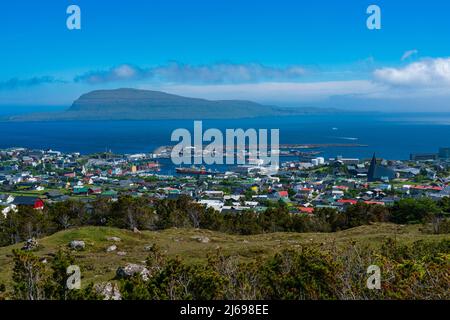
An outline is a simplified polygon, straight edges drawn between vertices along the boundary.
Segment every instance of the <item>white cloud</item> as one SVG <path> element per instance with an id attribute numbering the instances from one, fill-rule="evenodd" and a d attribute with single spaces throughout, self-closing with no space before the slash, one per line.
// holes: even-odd
<path id="1" fill-rule="evenodd" d="M 102 70 L 90 71 L 83 74 L 75 77 L 75 82 L 83 82 L 91 84 L 102 84 L 112 82 L 132 80 L 137 80 L 148 77 L 147 71 L 140 68 L 132 65 L 125 64 L 123 65 L 115 66 L 107 70 Z"/>
<path id="2" fill-rule="evenodd" d="M 135 77 L 137 73 L 137 71 L 134 67 L 127 65 L 122 65 L 112 70 L 114 74 L 114 75 L 118 77 L 119 78 L 126 79 Z"/>
<path id="3" fill-rule="evenodd" d="M 379 85 L 367 80 L 357 80 L 355 81 L 340 81 L 300 83 L 296 82 L 273 82 L 242 84 L 210 85 L 163 85 L 156 87 L 153 85 L 144 85 L 140 87 L 144 89 L 162 90 L 168 92 L 181 95 L 211 99 L 240 99 L 257 101 L 261 102 L 290 103 L 316 101 L 324 101 L 335 95 L 344 95 L 348 96 L 355 95 L 373 94 L 381 89 Z"/>
<path id="4" fill-rule="evenodd" d="M 375 79 L 380 82 L 392 86 L 425 88 L 445 88 L 450 86 L 450 58 L 438 58 L 434 59 L 428 59 L 412 63 L 402 68 L 382 68 L 374 71 L 374 75 Z"/>
<path id="5" fill-rule="evenodd" d="M 45 84 L 54 84 L 65 83 L 65 81 L 56 78 L 52 76 L 43 76 L 39 77 L 35 77 L 26 79 L 23 79 L 13 78 L 6 81 L 1 81 L 0 84 L 0 91 L 3 90 L 9 90 L 21 88 L 26 88 L 33 87 Z"/>
<path id="6" fill-rule="evenodd" d="M 216 84 L 235 83 L 251 83 L 267 81 L 292 81 L 301 79 L 304 75 L 308 73 L 306 69 L 300 66 L 293 65 L 282 67 L 273 67 L 255 63 L 243 64 L 220 63 L 205 65 L 195 65 L 176 63 L 175 62 L 166 65 L 147 68 L 143 68 L 126 64 L 113 67 L 107 70 L 90 71 L 75 77 L 75 82 L 83 82 L 91 84 L 100 84 L 112 82 L 135 80 L 140 80 L 144 79 L 164 83 Z"/>
<path id="7" fill-rule="evenodd" d="M 416 49 L 412 49 L 414 50 L 409 50 L 405 52 L 401 58 L 401 61 L 404 61 L 410 57 L 416 54 L 418 54 L 418 50 Z"/>

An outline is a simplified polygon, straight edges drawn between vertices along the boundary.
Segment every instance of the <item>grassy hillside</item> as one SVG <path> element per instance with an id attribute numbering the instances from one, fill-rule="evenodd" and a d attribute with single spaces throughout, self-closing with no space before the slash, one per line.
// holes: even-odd
<path id="1" fill-rule="evenodd" d="M 334 245 L 341 246 L 347 245 L 352 241 L 363 244 L 378 246 L 387 238 L 395 238 L 401 243 L 408 243 L 418 240 L 436 241 L 448 237 L 448 235 L 427 235 L 420 232 L 420 226 L 401 226 L 390 224 L 375 224 L 368 226 L 363 226 L 335 233 L 277 233 L 248 236 L 241 236 L 225 234 L 206 230 L 186 229 L 171 229 L 159 231 L 144 231 L 140 233 L 134 233 L 130 231 L 104 227 L 85 227 L 63 231 L 39 240 L 40 247 L 34 252 L 41 257 L 49 257 L 60 248 L 64 248 L 72 240 L 82 240 L 86 242 L 86 250 L 74 253 L 82 271 L 84 284 L 91 282 L 97 282 L 108 280 L 114 277 L 117 267 L 130 262 L 137 263 L 142 263 L 148 255 L 144 247 L 155 243 L 169 256 L 178 256 L 193 263 L 206 259 L 207 255 L 218 251 L 222 253 L 236 255 L 245 260 L 252 259 L 258 256 L 266 256 L 285 248 L 294 248 L 305 244 L 318 245 L 322 246 L 324 250 Z M 10 284 L 12 270 L 12 249 L 20 248 L 23 244 L 0 248 L 0 283 Z M 121 242 L 116 242 L 118 249 L 113 252 L 106 252 L 106 248 L 115 242 L 106 239 L 113 236 L 121 238 Z M 205 244 L 197 240 L 197 236 L 208 237 L 210 241 Z M 127 252 L 123 257 L 118 252 Z"/>

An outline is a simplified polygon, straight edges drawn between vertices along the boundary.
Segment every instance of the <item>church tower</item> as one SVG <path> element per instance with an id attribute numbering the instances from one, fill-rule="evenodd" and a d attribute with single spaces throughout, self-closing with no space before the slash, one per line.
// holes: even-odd
<path id="1" fill-rule="evenodd" d="M 376 181 L 376 176 L 377 162 L 375 153 L 374 152 L 370 165 L 368 172 L 367 178 L 368 182 L 372 182 Z"/>

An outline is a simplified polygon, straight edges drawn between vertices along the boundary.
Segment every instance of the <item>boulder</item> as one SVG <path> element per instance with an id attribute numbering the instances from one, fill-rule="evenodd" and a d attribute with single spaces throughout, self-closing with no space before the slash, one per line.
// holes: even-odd
<path id="1" fill-rule="evenodd" d="M 76 250 L 81 250 L 85 249 L 85 242 L 80 240 L 74 240 L 70 242 L 69 245 L 70 248 Z"/>
<path id="2" fill-rule="evenodd" d="M 201 243 L 209 243 L 210 241 L 210 239 L 208 237 L 204 236 L 192 236 L 191 239 L 193 239 Z"/>
<path id="3" fill-rule="evenodd" d="M 113 245 L 109 246 L 106 250 L 107 252 L 111 252 L 116 250 L 117 248 L 117 246 L 116 245 Z"/>
<path id="4" fill-rule="evenodd" d="M 142 233 L 137 229 L 139 228 L 134 227 L 133 232 L 136 233 Z"/>
<path id="5" fill-rule="evenodd" d="M 117 237 L 112 236 L 114 237 L 108 237 L 107 239 L 108 241 L 119 242 L 121 241 L 121 238 Z"/>
<path id="6" fill-rule="evenodd" d="M 106 283 L 100 283 L 95 285 L 94 288 L 98 294 L 102 295 L 104 298 L 104 300 L 121 300 L 122 298 L 119 289 L 117 285 L 113 283 L 108 282 Z"/>
<path id="7" fill-rule="evenodd" d="M 118 250 L 117 255 L 122 256 L 126 256 L 127 253 L 123 251 L 119 251 Z"/>
<path id="8" fill-rule="evenodd" d="M 36 249 L 38 246 L 39 245 L 37 240 L 35 238 L 31 238 L 27 240 L 25 244 L 22 248 L 22 250 L 24 250 L 28 251 Z"/>
<path id="9" fill-rule="evenodd" d="M 135 275 L 139 274 L 145 282 L 149 279 L 149 270 L 143 265 L 130 263 L 123 267 L 119 267 L 116 272 L 116 276 L 119 278 L 129 278 Z"/>

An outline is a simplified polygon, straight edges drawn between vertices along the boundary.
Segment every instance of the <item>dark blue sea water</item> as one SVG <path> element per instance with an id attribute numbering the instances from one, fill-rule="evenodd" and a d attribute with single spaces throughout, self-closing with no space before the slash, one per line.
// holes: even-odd
<path id="1" fill-rule="evenodd" d="M 388 114 L 378 113 L 310 115 L 290 117 L 229 120 L 211 120 L 203 121 L 203 129 L 217 128 L 225 132 L 225 129 L 244 128 L 267 129 L 276 128 L 280 129 L 280 143 L 350 143 L 367 144 L 369 147 L 357 148 L 324 148 L 322 155 L 326 157 L 340 155 L 347 157 L 370 157 L 375 151 L 378 156 L 390 159 L 407 159 L 411 153 L 436 152 L 439 147 L 450 146 L 450 114 Z M 46 149 L 51 148 L 58 151 L 89 153 L 108 150 L 119 153 L 133 153 L 150 152 L 160 145 L 170 144 L 170 137 L 173 130 L 179 128 L 193 129 L 193 121 L 184 120 L 156 121 L 83 121 L 61 122 L 0 122 L 0 148 L 22 147 Z"/>

